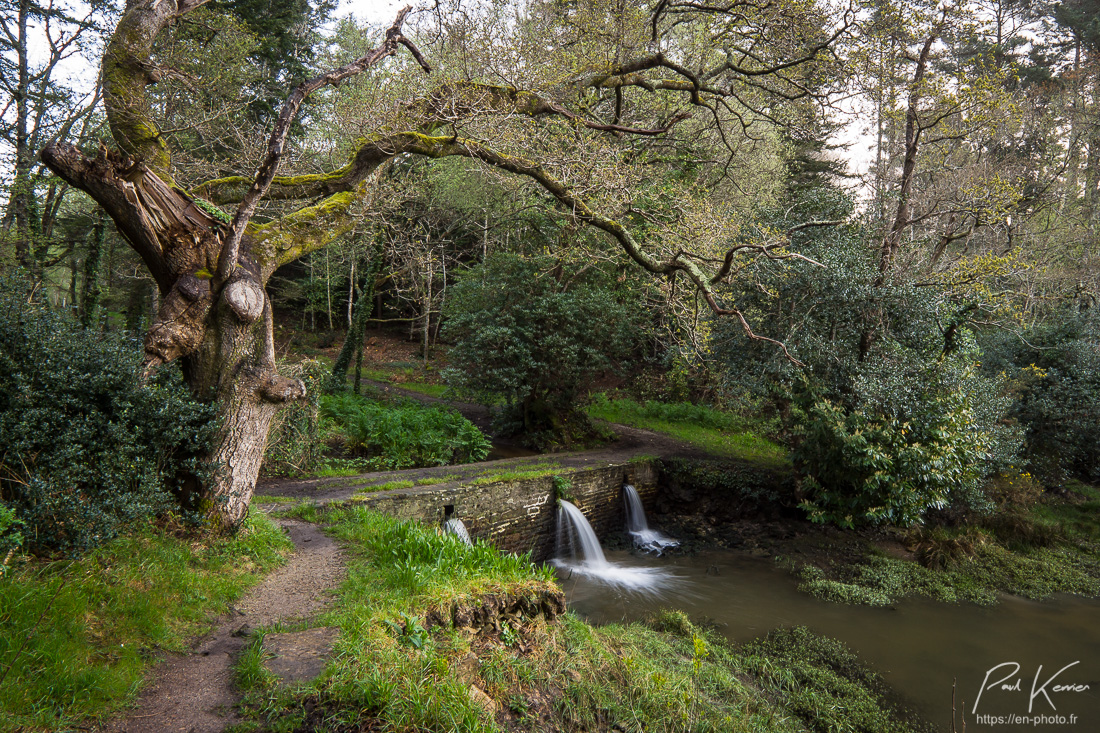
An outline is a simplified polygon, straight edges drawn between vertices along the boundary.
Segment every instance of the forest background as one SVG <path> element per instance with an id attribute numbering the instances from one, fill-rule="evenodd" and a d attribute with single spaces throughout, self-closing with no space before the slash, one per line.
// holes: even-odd
<path id="1" fill-rule="evenodd" d="M 989 506 L 988 478 L 1025 468 L 1044 485 L 1099 477 L 1100 378 L 1096 320 L 1100 210 L 1100 14 L 1094 0 L 1056 2 L 683 3 L 665 0 L 643 7 L 623 1 L 442 3 L 401 16 L 389 33 L 336 17 L 332 4 L 231 2 L 187 3 L 158 21 L 147 47 L 124 63 L 137 47 L 115 28 L 140 14 L 108 2 L 66 5 L 4 0 L 2 28 L 4 196 L 0 257 L 9 273 L 4 400 L 38 407 L 6 426 L 4 497 L 30 525 L 66 510 L 63 486 L 100 484 L 82 437 L 59 459 L 43 452 L 52 398 L 106 360 L 103 349 L 132 353 L 163 395 L 134 386 L 126 414 L 149 414 L 135 404 L 162 404 L 162 422 L 133 430 L 120 442 L 170 446 L 170 461 L 114 449 L 117 460 L 148 469 L 105 493 L 134 492 L 133 513 L 149 512 L 167 488 L 187 508 L 236 524 L 247 507 L 270 424 L 280 404 L 308 393 L 276 368 L 307 332 L 347 341 L 330 379 L 340 387 L 369 321 L 406 326 L 428 360 L 440 339 L 451 346 L 448 380 L 457 393 L 509 406 L 501 422 L 546 446 L 582 440 L 587 427 L 580 408 L 596 374 L 616 369 L 637 375 L 628 387 L 643 397 L 702 400 L 734 412 L 767 416 L 793 453 L 803 508 L 819 522 L 913 524 L 932 508 Z M 239 279 L 220 256 L 153 263 L 132 219 L 96 205 L 109 199 L 77 157 L 155 174 L 207 233 L 279 254 Z M 371 54 L 386 53 L 336 83 L 315 88 L 290 120 L 277 117 L 291 89 L 310 77 Z M 860 116 L 868 174 L 853 178 L 837 137 Z M 49 369 L 50 338 L 78 331 L 90 336 L 68 356 L 85 369 Z M 236 320 L 213 308 L 191 323 L 183 314 L 194 293 L 223 298 Z M 92 90 L 72 80 L 73 64 L 97 65 L 106 50 L 105 70 Z M 271 172 L 266 197 L 251 197 L 247 183 Z M 503 347 L 527 336 L 540 345 L 523 351 Z M 274 158 L 271 142 L 283 123 L 284 142 Z M 145 332 L 143 351 L 124 340 Z"/>

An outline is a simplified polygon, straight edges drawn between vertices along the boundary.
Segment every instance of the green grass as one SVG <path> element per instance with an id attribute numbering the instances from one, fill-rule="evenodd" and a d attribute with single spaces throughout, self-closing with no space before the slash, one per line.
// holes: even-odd
<path id="1" fill-rule="evenodd" d="M 745 460 L 773 467 L 789 466 L 789 459 L 785 449 L 751 429 L 744 419 L 712 408 L 685 403 L 662 403 L 650 401 L 642 403 L 627 398 L 609 399 L 605 394 L 597 394 L 586 410 L 591 418 L 666 434 L 717 457 Z"/>
<path id="2" fill-rule="evenodd" d="M 742 651 L 742 662 L 758 683 L 771 697 L 796 716 L 811 730 L 858 731 L 865 733 L 900 733 L 935 730 L 930 726 L 907 719 L 902 711 L 893 710 L 895 695 L 878 675 L 864 668 L 852 652 L 841 642 L 815 635 L 803 627 L 772 631 L 766 638 L 750 642 Z"/>
<path id="3" fill-rule="evenodd" d="M 375 485 L 364 487 L 358 492 L 359 494 L 368 493 L 373 493 L 385 491 L 411 488 L 417 483 L 412 480 L 394 480 Z"/>
<path id="4" fill-rule="evenodd" d="M 791 733 L 803 730 L 800 708 L 773 705 L 768 696 L 795 690 L 771 684 L 771 673 L 794 676 L 803 656 L 767 666 L 757 649 L 744 653 L 713 632 L 693 625 L 682 612 L 666 613 L 650 624 L 611 625 L 595 628 L 569 614 L 548 625 L 541 617 L 512 617 L 495 630 L 451 626 L 449 608 L 489 608 L 493 600 L 560 592 L 549 571 L 532 565 L 527 558 L 501 553 L 481 542 L 470 548 L 423 525 L 401 522 L 358 507 L 346 507 L 314 515 L 347 548 L 350 569 L 336 605 L 318 623 L 342 629 L 331 663 L 319 679 L 299 689 L 281 690 L 263 669 L 257 642 L 238 666 L 238 680 L 245 692 L 246 727 L 288 732 L 325 721 L 326 730 L 404 730 L 462 732 L 622 730 L 658 733 L 720 731 Z M 823 704 L 819 719 L 836 723 L 843 706 L 859 703 L 861 715 L 869 716 L 875 689 L 847 656 L 854 682 L 842 691 L 812 687 L 816 680 L 807 680 L 805 694 Z M 497 704 L 495 713 L 486 712 L 470 695 L 474 686 Z M 867 730 L 907 731 L 882 712 L 879 726 Z M 801 646 L 812 647 L 815 638 L 806 637 Z M 811 719 L 809 729 L 825 729 Z"/>
<path id="5" fill-rule="evenodd" d="M 373 381 L 387 383 L 399 388 L 423 394 L 437 398 L 443 398 L 449 388 L 445 385 L 423 381 L 413 378 L 423 373 L 422 369 L 417 367 L 403 366 L 399 362 L 384 368 L 364 369 L 362 373 L 363 377 Z"/>
<path id="6" fill-rule="evenodd" d="M 804 582 L 799 588 L 829 601 L 878 606 L 890 605 L 907 596 L 924 596 L 944 602 L 967 602 L 994 606 L 999 591 L 1040 601 L 1056 593 L 1070 593 L 1093 597 L 1100 596 L 1100 490 L 1078 484 L 1070 499 L 1052 498 L 1031 507 L 1003 507 L 990 516 L 976 517 L 968 526 L 927 528 L 918 535 L 930 557 L 941 559 L 943 567 L 926 567 L 913 561 L 873 553 L 857 563 L 824 569 L 804 566 L 798 571 Z M 937 554 L 926 549 L 947 548 Z M 966 551 L 948 552 L 962 546 Z"/>
<path id="7" fill-rule="evenodd" d="M 131 699 L 150 663 L 163 651 L 185 651 L 191 638 L 208 630 L 212 619 L 223 612 L 264 573 L 281 564 L 291 545 L 279 529 L 264 515 L 251 515 L 237 538 L 192 540 L 174 538 L 150 528 L 117 539 L 77 560 L 49 562 L 33 561 L 8 573 L 0 582 L 0 730 L 52 731 L 76 727 L 82 720 L 101 720 Z"/>
<path id="8" fill-rule="evenodd" d="M 290 504 L 297 503 L 301 499 L 292 497 L 273 496 L 261 495 L 258 494 L 253 496 L 252 503 L 254 504 Z"/>

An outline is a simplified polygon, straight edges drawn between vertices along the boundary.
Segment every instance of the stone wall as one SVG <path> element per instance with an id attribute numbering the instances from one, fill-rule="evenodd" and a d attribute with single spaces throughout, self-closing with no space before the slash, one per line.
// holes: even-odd
<path id="1" fill-rule="evenodd" d="M 357 499 L 355 503 L 403 519 L 416 519 L 437 525 L 450 517 L 462 520 L 472 538 L 487 540 L 504 551 L 531 552 L 535 560 L 546 560 L 553 554 L 556 535 L 556 509 L 552 474 L 538 478 L 488 483 L 480 485 L 442 485 L 381 492 Z M 623 529 L 626 520 L 621 487 L 625 482 L 634 485 L 648 510 L 656 500 L 658 471 L 650 460 L 618 465 L 607 465 L 591 468 L 563 468 L 553 474 L 569 479 L 571 486 L 568 491 L 600 537 Z"/>

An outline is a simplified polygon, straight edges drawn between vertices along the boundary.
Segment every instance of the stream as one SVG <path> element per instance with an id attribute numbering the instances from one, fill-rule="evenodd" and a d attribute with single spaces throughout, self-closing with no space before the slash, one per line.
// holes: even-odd
<path id="1" fill-rule="evenodd" d="M 640 620 L 660 608 L 682 609 L 694 619 L 707 619 L 732 641 L 743 642 L 780 627 L 803 625 L 818 633 L 842 640 L 897 691 L 900 701 L 946 733 L 951 731 L 952 680 L 957 680 L 957 708 L 965 707 L 966 731 L 1100 731 L 1100 601 L 1065 594 L 1040 603 L 1006 595 L 996 607 L 944 604 L 925 599 L 906 599 L 893 608 L 875 608 L 828 603 L 796 590 L 799 581 L 770 561 L 718 550 L 691 556 L 660 558 L 633 555 L 625 551 L 607 551 L 607 560 L 618 567 L 673 574 L 677 578 L 661 593 L 638 594 L 580 574 L 560 573 L 571 610 L 594 623 Z"/>

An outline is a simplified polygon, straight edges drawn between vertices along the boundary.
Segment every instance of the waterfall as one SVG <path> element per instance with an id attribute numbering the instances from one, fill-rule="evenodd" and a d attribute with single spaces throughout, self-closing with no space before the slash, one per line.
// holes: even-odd
<path id="1" fill-rule="evenodd" d="M 467 546 L 472 546 L 473 543 L 463 522 L 459 519 L 453 517 L 444 521 L 443 528 L 444 532 L 455 537 Z"/>
<path id="2" fill-rule="evenodd" d="M 584 575 L 596 580 L 631 591 L 655 593 L 675 583 L 676 578 L 661 568 L 639 567 L 625 567 L 608 561 L 592 527 L 579 508 L 565 500 L 560 500 L 558 514 L 557 555 L 551 562 L 564 571 Z"/>
<path id="3" fill-rule="evenodd" d="M 653 552 L 659 555 L 666 549 L 677 547 L 679 542 L 649 528 L 641 500 L 635 488 L 629 484 L 624 484 L 623 488 L 626 511 L 626 529 L 631 536 L 636 547 L 647 552 Z"/>
<path id="4" fill-rule="evenodd" d="M 573 563 L 581 562 L 590 567 L 605 568 L 609 566 L 598 540 L 593 529 L 581 511 L 574 504 L 561 499 L 559 508 L 558 539 L 558 553 L 560 558 L 568 548 L 570 559 Z"/>

